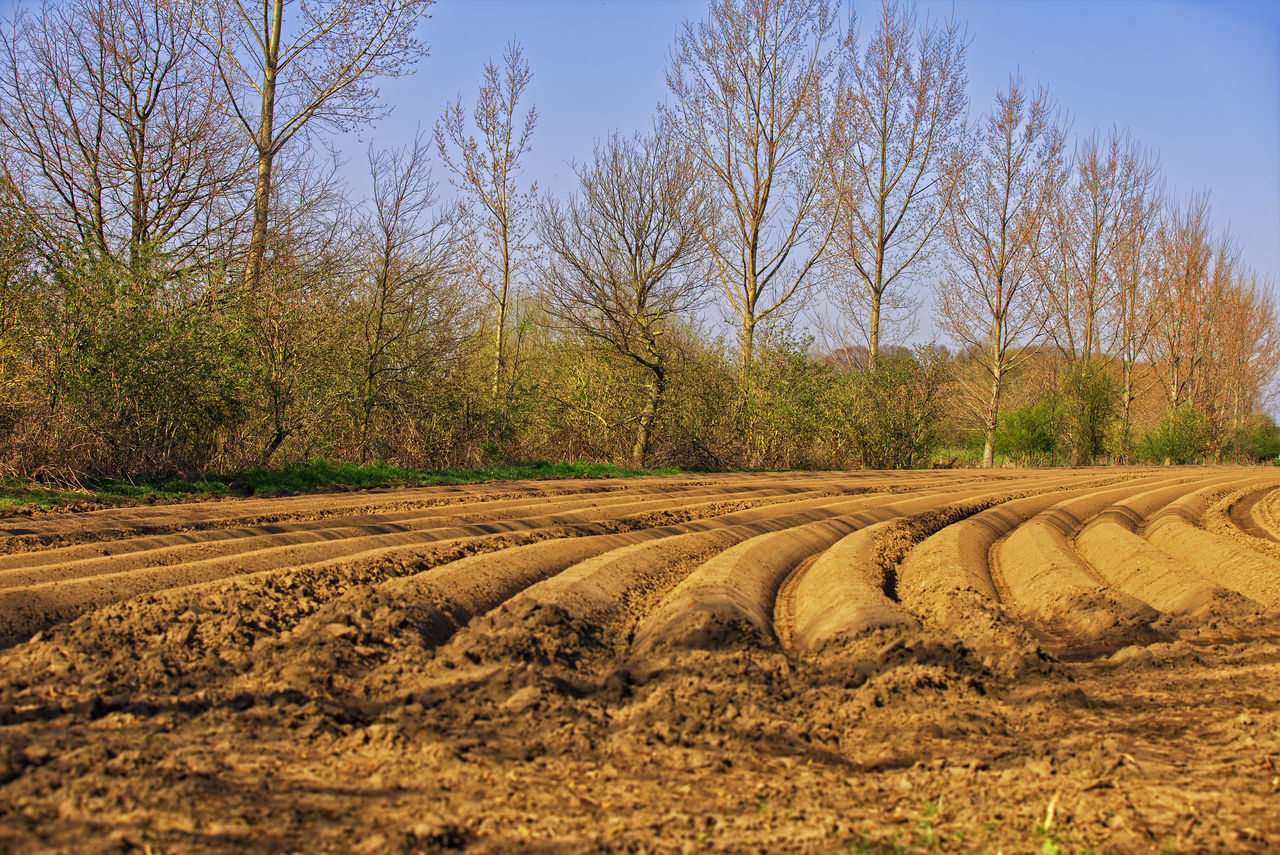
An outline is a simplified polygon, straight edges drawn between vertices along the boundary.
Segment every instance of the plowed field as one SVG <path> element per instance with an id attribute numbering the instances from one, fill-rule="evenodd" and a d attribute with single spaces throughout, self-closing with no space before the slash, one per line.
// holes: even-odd
<path id="1" fill-rule="evenodd" d="M 848 851 L 1127 852 L 1280 851 L 1280 472 L 1271 468 L 764 474 L 499 484 L 228 501 L 0 518 L 0 852 Z"/>

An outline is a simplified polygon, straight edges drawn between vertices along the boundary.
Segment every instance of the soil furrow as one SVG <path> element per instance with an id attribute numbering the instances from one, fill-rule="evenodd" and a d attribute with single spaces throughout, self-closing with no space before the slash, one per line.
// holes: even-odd
<path id="1" fill-rule="evenodd" d="M 277 526 L 239 531 L 242 536 L 226 537 L 228 530 L 218 531 L 216 542 L 174 545 L 147 539 L 150 547 L 62 562 L 64 550 L 23 554 L 28 566 L 0 570 L 0 588 L 22 587 L 49 580 L 96 576 L 142 568 L 224 560 L 239 573 L 244 563 L 278 560 L 282 548 L 296 547 L 286 563 L 303 563 L 316 553 L 335 557 L 374 537 L 410 543 L 433 532 L 466 525 L 508 526 L 518 528 L 650 513 L 676 507 L 679 514 L 697 513 L 699 507 L 712 516 L 726 507 L 747 507 L 814 495 L 816 491 L 759 490 L 737 500 L 713 490 L 714 502 L 689 502 L 703 495 L 674 498 L 662 493 L 651 498 L 613 495 L 605 498 L 593 497 L 568 502 L 500 503 L 502 507 L 458 513 L 427 512 L 403 516 L 393 524 L 344 525 L 335 520 L 319 528 L 309 522 L 306 529 L 279 531 Z"/>
<path id="2" fill-rule="evenodd" d="M 392 490 L 12 518 L 0 523 L 0 565 L 0 613 L 14 639 L 43 626 L 33 639 L 0 651 L 0 851 L 328 852 L 551 851 L 1274 851 L 1280 844 L 1274 801 L 1280 778 L 1280 616 L 1276 616 L 1280 543 L 1271 539 L 1280 495 L 1272 469 L 1157 468 L 977 472 L 767 473 Z"/>
<path id="3" fill-rule="evenodd" d="M 1176 487 L 1163 487 L 1144 492 L 1110 506 L 1081 529 L 1074 538 L 1075 549 L 1083 560 L 1110 585 L 1148 604 L 1166 615 L 1196 619 L 1237 617 L 1256 610 L 1258 606 L 1241 595 L 1223 588 L 1184 564 L 1175 560 L 1137 533 L 1145 520 L 1157 511 L 1189 492 L 1220 486 L 1231 481 L 1219 477 L 1198 479 Z"/>
<path id="4" fill-rule="evenodd" d="M 647 617 L 637 631 L 635 644 L 641 650 L 660 645 L 701 646 L 721 644 L 749 631 L 764 639 L 776 641 L 779 635 L 774 626 L 775 601 L 782 583 L 796 568 L 864 526 L 972 496 L 971 491 L 938 491 L 937 487 L 904 496 L 879 496 L 860 499 L 837 508 L 838 517 L 779 532 L 762 535 L 731 548 L 701 566 L 675 588 L 655 613 Z M 813 592 L 826 602 L 828 593 Z"/>
<path id="5" fill-rule="evenodd" d="M 1272 611 L 1280 610 L 1280 561 L 1259 554 L 1236 541 L 1202 529 L 1196 524 L 1206 513 L 1211 502 L 1205 491 L 1199 491 L 1176 500 L 1155 516 L 1146 524 L 1144 533 L 1147 539 L 1171 557 L 1212 582 L 1239 593 Z"/>
<path id="6" fill-rule="evenodd" d="M 1160 615 L 1147 604 L 1108 586 L 1075 554 L 1070 538 L 1090 519 L 1117 501 L 1151 490 L 1153 478 L 1135 480 L 1123 486 L 1089 493 L 1060 501 L 1023 523 L 991 547 L 991 566 L 1004 607 L 1024 622 L 1026 626 L 1055 655 L 1075 658 L 1102 653 L 1135 643 L 1157 641 L 1164 637 L 1150 626 Z M 1165 484 L 1186 479 L 1163 479 Z"/>
<path id="7" fill-rule="evenodd" d="M 277 536 L 320 537 L 330 531 L 357 529 L 369 534 L 409 530 L 421 521 L 442 520 L 457 523 L 512 517 L 534 507 L 544 514 L 553 510 L 589 506 L 604 507 L 649 499 L 668 502 L 705 496 L 723 497 L 738 494 L 768 492 L 764 485 L 713 487 L 695 485 L 669 489 L 621 490 L 566 496 L 508 499 L 429 506 L 415 510 L 287 521 L 258 526 L 189 531 L 160 536 L 119 539 L 0 556 L 0 572 L 57 563 L 62 564 L 142 553 L 164 554 L 159 560 L 171 562 L 211 556 L 199 552 L 202 544 L 214 543 L 209 549 L 248 549 L 254 538 L 268 538 Z M 151 560 L 145 555 L 137 555 L 133 561 Z"/>
<path id="8" fill-rule="evenodd" d="M 1245 533 L 1254 537 L 1280 543 L 1280 539 L 1272 532 L 1259 523 L 1255 510 L 1256 506 L 1277 488 L 1273 484 L 1265 487 L 1248 491 L 1230 504 L 1228 512 L 1231 520 Z"/>

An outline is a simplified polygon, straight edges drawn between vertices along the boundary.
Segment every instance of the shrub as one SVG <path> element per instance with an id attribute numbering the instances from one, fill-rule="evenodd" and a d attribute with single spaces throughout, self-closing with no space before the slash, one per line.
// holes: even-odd
<path id="1" fill-rule="evenodd" d="M 928 345 L 913 352 L 880 358 L 875 368 L 853 372 L 849 375 L 846 435 L 853 455 L 862 467 L 875 469 L 912 468 L 927 462 L 941 444 L 941 427 L 948 373 L 946 355 L 937 347 Z"/>
<path id="2" fill-rule="evenodd" d="M 1073 465 L 1090 464 L 1106 452 L 1107 436 L 1118 415 L 1119 398 L 1115 383 L 1108 373 L 1098 364 L 1081 361 L 1070 368 L 1064 381 L 1060 403 L 1066 436 L 1071 448 Z"/>
<path id="3" fill-rule="evenodd" d="M 1275 422 L 1270 416 L 1260 414 L 1251 418 L 1235 432 L 1226 450 L 1229 458 L 1237 461 L 1250 463 L 1275 462 L 1280 456 L 1280 433 Z"/>
<path id="4" fill-rule="evenodd" d="M 1058 455 L 1064 417 L 1064 408 L 1060 397 L 1055 393 L 1048 393 L 1034 403 L 1008 412 L 1003 418 L 995 439 L 995 448 L 998 453 L 1006 455 L 1020 465 L 1045 465 L 1054 463 Z"/>
<path id="5" fill-rule="evenodd" d="M 1182 465 L 1191 462 L 1205 453 L 1212 438 L 1211 426 L 1206 416 L 1187 402 L 1165 413 L 1157 427 L 1144 435 L 1141 445 L 1143 456 L 1150 462 Z"/>

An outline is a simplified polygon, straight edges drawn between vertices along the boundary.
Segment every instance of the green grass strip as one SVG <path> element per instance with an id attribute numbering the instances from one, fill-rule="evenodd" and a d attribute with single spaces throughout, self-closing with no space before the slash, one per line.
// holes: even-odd
<path id="1" fill-rule="evenodd" d="M 668 468 L 628 468 L 602 463 L 550 463 L 544 460 L 504 463 L 469 469 L 420 470 L 404 469 L 384 463 L 364 465 L 313 460 L 270 469 L 256 468 L 237 472 L 208 474 L 192 480 L 143 476 L 128 478 L 86 480 L 84 492 L 45 486 L 34 482 L 11 479 L 0 479 L 0 513 L 26 510 L 144 504 L 154 502 L 226 496 L 246 492 L 245 485 L 257 496 L 275 496 L 338 489 L 353 489 L 474 483 L 487 481 L 532 480 L 579 478 L 618 478 L 651 475 L 681 474 L 683 470 Z"/>

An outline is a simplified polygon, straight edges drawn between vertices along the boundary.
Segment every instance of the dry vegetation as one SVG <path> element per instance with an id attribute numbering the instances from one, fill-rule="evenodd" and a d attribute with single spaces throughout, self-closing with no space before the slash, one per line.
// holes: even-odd
<path id="1" fill-rule="evenodd" d="M 460 96 L 412 142 L 368 153 L 368 197 L 357 198 L 321 154 L 329 132 L 381 116 L 376 84 L 425 60 L 428 0 L 227 3 L 220 0 L 77 0 L 16 8 L 0 33 L 0 475 L 69 485 L 86 476 L 187 476 L 317 459 L 432 469 L 537 459 L 721 469 L 916 466 L 933 461 L 1064 463 L 1271 459 L 1280 448 L 1268 408 L 1280 346 L 1270 282 L 1242 266 L 1230 235 L 1215 233 L 1205 195 L 1180 200 L 1163 191 L 1158 162 L 1122 129 L 1068 131 L 1048 89 L 1013 77 L 989 106 L 968 101 L 965 27 L 889 1 L 854 20 L 826 0 L 717 0 L 679 30 L 668 59 L 666 104 L 644 134 L 606 134 L 559 198 L 540 192 L 523 168 L 539 134 L 530 67 L 518 40 L 483 69 L 474 99 Z M 946 344 L 905 348 L 930 288 Z"/>

